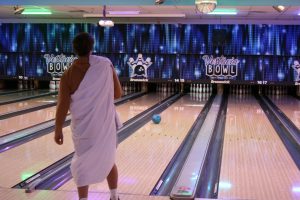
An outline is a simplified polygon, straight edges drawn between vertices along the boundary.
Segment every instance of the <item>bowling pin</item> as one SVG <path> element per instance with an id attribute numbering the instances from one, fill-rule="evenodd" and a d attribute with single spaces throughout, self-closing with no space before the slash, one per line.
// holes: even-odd
<path id="1" fill-rule="evenodd" d="M 22 80 L 19 80 L 18 83 L 18 89 L 23 89 L 23 85 Z"/>
<path id="2" fill-rule="evenodd" d="M 50 82 L 49 86 L 50 90 L 55 90 L 55 81 L 50 81 Z"/>
<path id="3" fill-rule="evenodd" d="M 127 83 L 124 83 L 124 91 L 127 91 Z"/>
<path id="4" fill-rule="evenodd" d="M 274 93 L 274 86 L 271 86 L 271 95 L 274 95 L 275 91 Z"/>
<path id="5" fill-rule="evenodd" d="M 60 85 L 60 81 L 56 81 L 55 89 L 58 90 Z"/>
<path id="6" fill-rule="evenodd" d="M 28 89 L 28 81 L 27 80 L 23 80 L 23 87 L 24 89 Z"/>
<path id="7" fill-rule="evenodd" d="M 167 82 L 166 87 L 166 93 L 170 92 L 169 91 L 169 84 Z"/>
<path id="8" fill-rule="evenodd" d="M 32 80 L 30 80 L 30 89 L 34 89 L 34 81 Z"/>

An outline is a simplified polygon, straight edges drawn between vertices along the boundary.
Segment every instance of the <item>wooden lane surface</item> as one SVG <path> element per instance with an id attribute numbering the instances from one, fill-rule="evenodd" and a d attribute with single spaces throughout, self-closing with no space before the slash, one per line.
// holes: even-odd
<path id="1" fill-rule="evenodd" d="M 48 95 L 50 96 L 46 96 L 38 98 L 31 99 L 20 102 L 13 103 L 0 106 L 0 115 L 10 112 L 14 112 L 17 111 L 34 107 L 50 103 L 55 102 L 57 99 L 57 95 Z M 131 92 L 124 92 L 124 95 L 131 94 Z"/>
<path id="2" fill-rule="evenodd" d="M 47 108 L 28 113 L 20 115 L 15 116 L 7 119 L 1 120 L 0 121 L 0 136 L 3 136 L 13 132 L 27 128 L 38 124 L 47 121 L 52 120 L 55 118 L 56 110 L 56 106 L 55 106 Z"/>
<path id="3" fill-rule="evenodd" d="M 5 200 L 76 200 L 78 199 L 77 192 L 52 191 L 42 190 L 38 190 L 32 193 L 27 193 L 26 194 L 24 190 L 16 189 L 0 189 L 0 199 Z M 119 197 L 123 200 L 169 200 L 169 197 L 158 197 L 143 195 L 136 195 L 120 194 Z M 89 200 L 109 200 L 110 194 L 108 193 L 89 193 Z"/>
<path id="4" fill-rule="evenodd" d="M 266 116 L 254 97 L 250 96 L 241 99 L 231 96 L 228 103 L 222 161 L 219 188 L 219 198 L 230 199 L 240 199 L 285 200 L 300 199 L 300 172 Z"/>
<path id="5" fill-rule="evenodd" d="M 30 90 L 32 91 L 27 91 L 16 93 L 9 94 L 5 95 L 1 95 L 0 98 L 0 103 L 7 101 L 16 99 L 24 97 L 28 97 L 30 96 L 37 95 L 49 92 L 49 90 Z"/>
<path id="6" fill-rule="evenodd" d="M 27 178 L 67 155 L 74 151 L 71 135 L 70 127 L 66 127 L 63 131 L 64 131 L 64 144 L 60 146 L 55 144 L 53 140 L 53 133 L 51 133 L 26 143 L 10 150 L 0 154 L 0 158 L 1 162 L 0 169 L 3 172 L 0 177 L 0 187 L 4 187 L 8 188 L 11 187 Z M 131 101 L 139 102 L 140 106 L 149 107 L 153 105 L 159 101 L 162 97 L 158 95 L 151 94 L 144 96 Z M 124 120 L 128 116 L 128 112 L 139 113 L 134 110 L 130 108 L 131 100 L 128 103 L 122 104 L 119 111 L 119 105 L 117 108 L 119 114 Z"/>
<path id="7" fill-rule="evenodd" d="M 290 120 L 295 124 L 298 129 L 300 129 L 300 101 L 297 99 L 291 96 L 269 96 L 269 97 Z"/>
<path id="8" fill-rule="evenodd" d="M 17 111 L 34 107 L 42 105 L 56 101 L 57 97 L 57 95 L 51 95 L 43 97 L 27 100 L 20 102 L 13 103 L 9 104 L 3 105 L 0 106 L 0 115 L 11 112 L 13 112 Z"/>
<path id="9" fill-rule="evenodd" d="M 0 136 L 3 136 L 13 132 L 33 126 L 46 121 L 51 120 L 55 118 L 56 110 L 56 106 L 52 106 L 54 107 L 51 107 L 32 112 L 2 120 L 0 120 Z M 158 102 L 159 98 L 163 98 L 163 96 L 157 96 L 153 94 L 150 95 L 145 95 L 141 97 L 135 101 L 131 101 L 127 103 L 122 105 L 122 104 L 118 106 L 118 110 L 124 114 L 121 117 L 121 121 L 126 121 L 137 114 L 150 107 L 148 106 L 150 105 L 143 105 L 145 104 L 140 105 L 141 102 L 145 101 L 146 98 L 150 101 L 158 99 Z"/>
<path id="10" fill-rule="evenodd" d="M 119 183 L 118 192 L 129 194 L 148 195 L 158 180 L 181 143 L 195 120 L 202 109 L 206 101 L 197 101 L 193 100 L 188 96 L 184 96 L 172 105 L 161 114 L 162 120 L 160 124 L 155 124 L 151 121 L 137 131 L 132 136 L 121 143 L 118 147 L 116 163 L 119 170 Z M 109 191 L 105 180 L 104 182 L 90 186 L 90 191 L 96 191 L 100 192 Z M 72 180 L 69 181 L 58 190 L 71 191 L 76 191 L 76 186 Z"/>
<path id="11" fill-rule="evenodd" d="M 142 112 L 146 110 L 157 103 L 157 102 L 161 101 L 170 95 L 171 94 L 159 94 L 151 93 L 142 96 L 132 101 L 130 101 L 124 104 L 118 105 L 117 108 L 118 112 L 122 113 L 120 116 L 122 122 L 125 122 L 131 118 Z"/>
<path id="12" fill-rule="evenodd" d="M 5 200 L 77 200 L 78 198 L 77 196 L 77 192 L 60 191 L 38 190 L 32 193 L 25 193 L 25 191 L 20 189 L 8 189 L 0 188 L 0 199 Z M 168 200 L 171 198 L 167 197 L 158 196 L 138 195 L 133 195 L 121 193 L 119 195 L 120 199 L 125 200 Z M 91 200 L 108 200 L 111 194 L 107 193 L 91 192 L 89 195 L 88 199 Z M 198 200 L 211 200 L 209 199 L 195 199 Z"/>

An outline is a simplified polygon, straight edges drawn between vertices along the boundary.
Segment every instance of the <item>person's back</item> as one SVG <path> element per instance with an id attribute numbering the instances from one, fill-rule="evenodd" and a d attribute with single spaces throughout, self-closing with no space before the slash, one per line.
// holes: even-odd
<path id="1" fill-rule="evenodd" d="M 116 189 L 117 187 L 117 169 L 115 165 L 116 141 L 117 119 L 116 112 L 113 100 L 120 97 L 122 92 L 118 78 L 109 59 L 103 57 L 90 55 L 92 50 L 93 40 L 87 33 L 81 33 L 74 39 L 73 44 L 76 53 L 79 57 L 63 75 L 61 79 L 56 119 L 55 141 L 59 144 L 63 143 L 62 125 L 69 109 L 72 117 L 71 128 L 75 151 L 71 166 L 71 169 L 74 180 L 78 188 L 79 198 L 83 199 L 87 198 L 89 184 L 101 182 L 107 177 L 108 183 L 111 190 L 111 199 L 117 199 Z"/>

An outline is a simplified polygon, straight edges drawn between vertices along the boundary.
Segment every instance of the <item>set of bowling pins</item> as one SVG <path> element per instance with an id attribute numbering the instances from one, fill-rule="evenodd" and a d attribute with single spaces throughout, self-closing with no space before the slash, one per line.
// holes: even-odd
<path id="1" fill-rule="evenodd" d="M 210 84 L 191 84 L 190 87 L 190 93 L 212 93 L 212 85 Z"/>
<path id="2" fill-rule="evenodd" d="M 23 79 L 24 80 L 19 80 L 18 83 L 18 89 L 34 89 L 34 82 L 33 80 Z"/>
<path id="3" fill-rule="evenodd" d="M 124 92 L 136 92 L 141 91 L 141 83 L 131 82 L 133 83 L 121 83 L 122 89 Z"/>
<path id="4" fill-rule="evenodd" d="M 157 84 L 156 85 L 156 92 L 163 93 L 169 93 L 178 92 L 179 88 L 178 90 L 178 85 L 177 85 L 173 83 L 159 83 Z"/>
<path id="5" fill-rule="evenodd" d="M 287 86 L 267 86 L 263 89 L 265 89 L 264 92 L 267 95 L 286 95 L 288 90 L 287 91 Z"/>
<path id="6" fill-rule="evenodd" d="M 251 92 L 251 86 L 249 85 L 231 85 L 230 88 L 230 93 L 233 94 L 237 94 L 241 95 L 246 94 L 250 94 Z"/>
<path id="7" fill-rule="evenodd" d="M 58 90 L 59 88 L 60 81 L 56 81 L 52 80 L 51 82 L 50 80 L 49 89 L 52 90 Z"/>
<path id="8" fill-rule="evenodd" d="M 209 98 L 211 94 L 212 93 L 199 93 L 193 92 L 195 93 L 190 93 L 190 99 L 194 100 L 195 101 L 207 101 Z"/>

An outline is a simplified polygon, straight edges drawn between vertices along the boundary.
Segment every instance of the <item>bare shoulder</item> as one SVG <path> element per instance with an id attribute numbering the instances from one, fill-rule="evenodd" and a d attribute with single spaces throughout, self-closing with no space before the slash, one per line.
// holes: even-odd
<path id="1" fill-rule="evenodd" d="M 68 81 L 71 75 L 74 71 L 75 70 L 76 72 L 77 66 L 76 68 L 76 64 L 77 63 L 73 62 L 70 67 L 67 68 L 64 72 L 61 77 L 61 80 Z"/>

